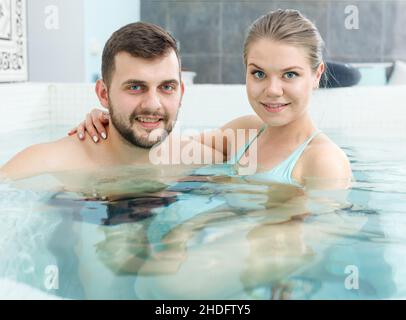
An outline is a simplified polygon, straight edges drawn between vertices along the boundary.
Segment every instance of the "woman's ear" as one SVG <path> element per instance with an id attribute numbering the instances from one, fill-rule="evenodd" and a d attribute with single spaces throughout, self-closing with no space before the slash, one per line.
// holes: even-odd
<path id="1" fill-rule="evenodd" d="M 95 86 L 95 91 L 102 106 L 108 109 L 109 109 L 109 105 L 108 90 L 107 85 L 103 82 L 105 81 L 98 79 Z"/>
<path id="2" fill-rule="evenodd" d="M 324 62 L 321 62 L 318 67 L 315 74 L 314 84 L 313 85 L 313 89 L 318 89 L 321 77 L 324 72 L 325 68 L 325 66 Z"/>

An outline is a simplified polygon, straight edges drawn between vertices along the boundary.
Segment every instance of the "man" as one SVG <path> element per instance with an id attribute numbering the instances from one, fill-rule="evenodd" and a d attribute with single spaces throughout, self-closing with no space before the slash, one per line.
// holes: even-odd
<path id="1" fill-rule="evenodd" d="M 184 91 L 184 86 L 181 80 L 181 65 L 175 38 L 158 26 L 147 23 L 137 22 L 125 26 L 113 33 L 104 48 L 102 59 L 102 80 L 97 81 L 95 89 L 101 105 L 110 111 L 112 125 L 108 130 L 108 137 L 104 144 L 94 144 L 88 140 L 84 143 L 73 137 L 67 137 L 54 142 L 31 146 L 15 156 L 0 169 L 0 174 L 12 179 L 18 179 L 50 172 L 78 170 L 96 170 L 100 168 L 134 165 L 142 165 L 151 163 L 150 151 L 154 148 L 160 148 L 167 154 L 170 163 L 180 163 L 178 154 L 171 153 L 169 148 L 162 148 L 164 140 L 167 146 L 173 139 L 165 139 L 171 132 L 176 121 Z M 187 145 L 189 151 L 191 143 L 200 150 L 208 149 L 194 140 L 181 144 L 181 149 Z M 210 148 L 210 153 L 202 152 L 203 155 L 213 156 Z"/>

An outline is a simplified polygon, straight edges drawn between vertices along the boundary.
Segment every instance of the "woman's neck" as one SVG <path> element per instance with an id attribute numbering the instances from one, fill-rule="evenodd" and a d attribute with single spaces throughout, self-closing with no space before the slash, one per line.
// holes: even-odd
<path id="1" fill-rule="evenodd" d="M 273 126 L 267 125 L 262 135 L 262 140 L 265 144 L 282 145 L 286 146 L 291 145 L 297 145 L 298 143 L 303 141 L 307 138 L 317 129 L 315 125 L 307 113 L 299 118 L 283 126 Z"/>

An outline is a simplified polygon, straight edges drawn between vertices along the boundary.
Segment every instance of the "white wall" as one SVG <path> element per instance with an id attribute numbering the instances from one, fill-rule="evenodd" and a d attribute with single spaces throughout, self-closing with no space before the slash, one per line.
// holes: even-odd
<path id="1" fill-rule="evenodd" d="M 84 80 L 85 68 L 85 63 L 83 58 L 84 46 L 84 11 L 83 0 L 27 0 L 27 7 L 28 65 L 29 71 L 28 80 L 34 82 L 79 82 Z"/>
<path id="2" fill-rule="evenodd" d="M 30 82 L 91 82 L 96 74 L 100 73 L 101 53 L 105 42 L 116 29 L 130 22 L 138 21 L 140 16 L 140 0 L 27 0 L 27 22 L 29 77 Z M 100 49 L 98 54 L 92 55 L 91 49 L 94 44 Z"/>
<path id="3" fill-rule="evenodd" d="M 103 0 L 86 0 L 84 5 L 85 15 L 84 49 L 85 51 L 85 78 L 86 82 L 92 82 L 96 76 L 100 75 L 101 69 L 101 55 L 105 43 L 113 32 L 123 26 L 129 23 L 135 22 L 140 20 L 140 0 L 113 0 L 109 1 Z"/>
<path id="4" fill-rule="evenodd" d="M 55 132 L 59 138 L 61 134 L 60 127 L 72 127 L 84 119 L 86 113 L 92 108 L 99 106 L 97 98 L 94 92 L 94 84 L 47 84 L 20 83 L 16 84 L 0 84 L 0 94 L 1 100 L 0 109 L 6 116 L 0 117 L 0 164 L 18 151 L 34 143 L 49 141 Z M 341 142 L 345 143 L 344 138 L 351 140 L 358 136 L 362 137 L 406 137 L 406 108 L 398 101 L 406 101 L 406 86 L 357 87 L 317 90 L 310 107 L 312 117 L 319 128 L 328 132 L 339 131 Z M 187 88 L 178 119 L 177 128 L 193 128 L 197 130 L 218 127 L 236 117 L 253 113 L 246 98 L 244 85 L 194 85 Z M 49 128 L 49 137 L 44 137 L 32 132 L 42 132 L 44 128 Z"/>
<path id="5" fill-rule="evenodd" d="M 406 101 L 406 85 L 399 86 L 357 87 L 330 89 L 321 89 L 316 91 L 311 102 L 310 113 L 317 126 L 324 130 L 341 130 L 343 134 L 356 135 L 402 136 L 406 136 L 406 108 L 398 101 Z M 94 84 L 89 83 L 85 84 L 42 84 L 22 83 L 20 84 L 6 84 L 0 85 L 1 106 L 8 116 L 0 118 L 0 133 L 5 134 L 13 130 L 30 129 L 37 127 L 53 125 L 72 126 L 82 121 L 89 110 L 100 105 L 94 91 Z M 246 96 L 244 85 L 194 85 L 187 87 L 178 119 L 178 125 L 184 128 L 199 128 L 218 127 L 237 117 L 253 113 Z"/>

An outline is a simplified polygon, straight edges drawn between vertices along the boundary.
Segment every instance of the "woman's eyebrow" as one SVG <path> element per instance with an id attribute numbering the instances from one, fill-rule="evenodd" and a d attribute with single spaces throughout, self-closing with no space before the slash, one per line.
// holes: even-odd
<path id="1" fill-rule="evenodd" d="M 298 66 L 290 66 L 292 67 L 288 67 L 281 70 L 281 72 L 284 72 L 289 70 L 296 69 L 305 70 L 302 67 Z M 251 66 L 255 68 L 263 70 L 261 69 L 264 69 L 260 67 L 253 63 L 251 63 L 247 66 Z"/>
<path id="2" fill-rule="evenodd" d="M 252 66 L 258 69 L 262 69 L 262 68 L 253 63 L 249 63 L 251 64 L 248 64 L 248 66 Z"/>
<path id="3" fill-rule="evenodd" d="M 282 72 L 294 69 L 299 69 L 303 70 L 303 68 L 299 66 L 292 66 L 281 70 Z"/>

